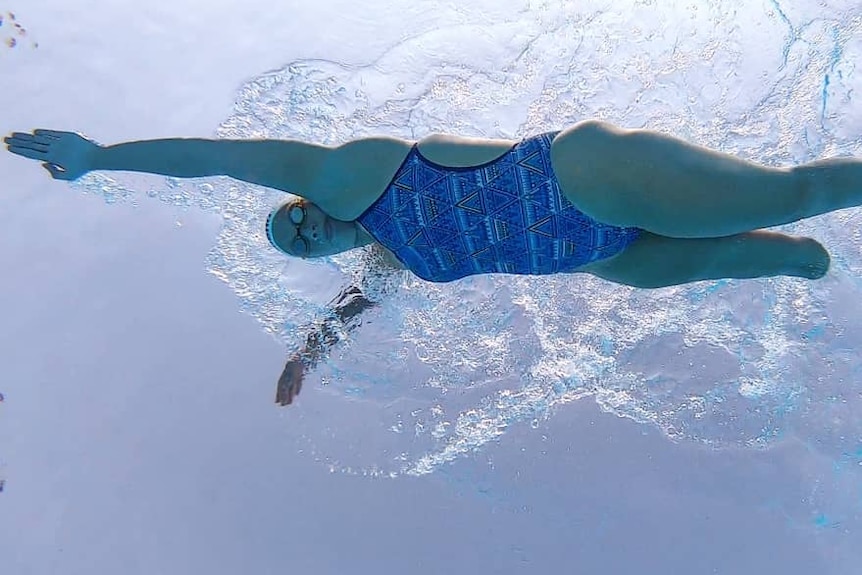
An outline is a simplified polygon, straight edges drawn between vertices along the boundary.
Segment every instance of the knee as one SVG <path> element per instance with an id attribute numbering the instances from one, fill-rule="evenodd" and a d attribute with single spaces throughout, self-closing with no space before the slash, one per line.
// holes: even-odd
<path id="1" fill-rule="evenodd" d="M 792 216 L 796 221 L 829 211 L 818 202 L 825 196 L 817 193 L 817 187 L 823 176 L 817 168 L 811 165 L 803 165 L 783 170 L 783 178 L 791 192 L 789 197 L 793 198 L 795 204 Z"/>

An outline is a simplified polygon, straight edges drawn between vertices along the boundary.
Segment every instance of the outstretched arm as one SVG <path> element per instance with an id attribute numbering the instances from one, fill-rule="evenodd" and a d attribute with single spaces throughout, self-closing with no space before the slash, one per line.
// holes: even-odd
<path id="1" fill-rule="evenodd" d="M 308 336 L 304 348 L 289 358 L 278 382 L 275 402 L 283 406 L 291 404 L 301 390 L 303 377 L 306 370 L 314 369 L 319 361 L 325 358 L 331 348 L 340 341 L 343 331 L 351 331 L 361 324 L 357 319 L 359 315 L 377 304 L 366 297 L 358 287 L 351 286 L 342 290 L 329 304 L 334 312 L 316 327 Z"/>
<path id="2" fill-rule="evenodd" d="M 362 211 L 362 203 L 350 200 L 364 188 L 376 189 L 378 181 L 381 190 L 391 180 L 412 145 L 409 141 L 393 137 L 370 137 L 358 139 L 333 147 L 292 140 L 277 140 L 167 139 L 129 142 L 108 146 L 101 146 L 75 133 L 40 129 L 30 133 L 15 132 L 4 139 L 10 152 L 39 161 L 55 179 L 74 180 L 92 170 L 109 170 L 143 172 L 176 177 L 202 177 L 220 175 L 296 194 L 318 205 L 331 216 L 346 221 L 356 219 Z"/>
<path id="3" fill-rule="evenodd" d="M 75 133 L 50 130 L 35 130 L 32 134 L 16 132 L 4 139 L 9 152 L 42 162 L 54 179 L 74 180 L 92 170 L 109 170 L 142 172 L 177 177 L 201 177 L 221 175 L 293 193 L 314 200 L 320 192 L 319 181 L 325 162 L 335 148 L 293 140 L 261 140 L 165 139 L 127 142 L 109 146 L 101 146 Z"/>

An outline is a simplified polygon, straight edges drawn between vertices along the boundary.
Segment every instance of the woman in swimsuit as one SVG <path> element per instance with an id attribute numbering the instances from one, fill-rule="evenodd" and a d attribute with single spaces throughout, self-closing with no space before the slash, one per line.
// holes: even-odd
<path id="1" fill-rule="evenodd" d="M 73 133 L 48 130 L 12 134 L 4 139 L 10 152 L 42 162 L 54 179 L 73 180 L 92 170 L 136 171 L 178 177 L 228 176 L 301 196 L 272 211 L 265 228 L 272 246 L 290 255 L 304 258 L 325 256 L 370 244 L 378 245 L 392 265 L 404 267 L 428 281 L 450 281 L 478 273 L 538 274 L 584 272 L 615 282 L 646 289 L 721 278 L 752 278 L 782 275 L 816 279 L 828 272 L 829 254 L 816 240 L 763 230 L 862 203 L 862 159 L 833 158 L 791 167 L 766 167 L 647 130 L 625 130 L 600 121 L 584 121 L 563 130 L 516 141 L 433 135 L 416 142 L 390 137 L 363 138 L 332 147 L 291 140 L 230 140 L 174 139 L 131 142 L 104 147 Z M 305 351 L 290 359 L 279 384 L 278 403 L 290 403 L 301 387 L 302 372 L 316 362 L 334 342 L 336 330 L 326 324 L 309 337 Z M 346 323 L 373 304 L 352 286 L 332 301 L 335 319 Z"/>

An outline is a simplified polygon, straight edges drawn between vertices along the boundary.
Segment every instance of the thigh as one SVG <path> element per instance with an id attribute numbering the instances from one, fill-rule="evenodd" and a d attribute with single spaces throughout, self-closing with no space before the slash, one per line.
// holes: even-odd
<path id="1" fill-rule="evenodd" d="M 715 238 L 672 238 L 647 232 L 614 257 L 590 264 L 582 270 L 607 280 L 635 287 L 654 288 L 683 284 L 697 281 L 730 278 L 738 279 L 788 275 L 815 279 L 823 276 L 829 268 L 829 255 L 816 240 L 762 230 Z"/>
<path id="2" fill-rule="evenodd" d="M 622 130 L 604 122 L 590 121 L 579 123 L 555 137 L 551 153 L 554 169 L 564 193 L 580 209 L 597 220 L 614 225 L 639 227 L 663 236 L 685 238 L 727 236 L 746 231 L 788 223 L 801 218 L 805 213 L 804 188 L 792 170 L 763 166 L 647 130 Z"/>

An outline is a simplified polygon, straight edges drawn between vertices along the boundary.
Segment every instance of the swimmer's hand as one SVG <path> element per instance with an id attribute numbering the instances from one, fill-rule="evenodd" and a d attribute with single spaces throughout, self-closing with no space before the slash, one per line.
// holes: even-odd
<path id="1" fill-rule="evenodd" d="M 299 394 L 305 372 L 313 370 L 321 360 L 325 358 L 332 347 L 342 340 L 345 333 L 354 330 L 359 324 L 358 315 L 377 304 L 365 297 L 359 287 L 349 286 L 341 291 L 330 303 L 333 315 L 314 325 L 307 337 L 305 347 L 290 356 L 278 381 L 275 402 L 282 406 L 290 405 Z"/>
<path id="2" fill-rule="evenodd" d="M 42 166 L 47 170 L 54 179 L 71 181 L 76 179 L 90 171 L 93 165 L 93 159 L 99 148 L 98 145 L 76 133 L 41 129 L 37 129 L 32 134 L 15 132 L 4 138 L 8 150 L 15 154 L 42 162 Z"/>
<path id="3" fill-rule="evenodd" d="M 287 363 L 278 381 L 276 397 L 275 402 L 282 406 L 290 405 L 299 394 L 302 387 L 302 381 L 304 374 L 305 366 L 300 358 L 291 358 Z"/>

